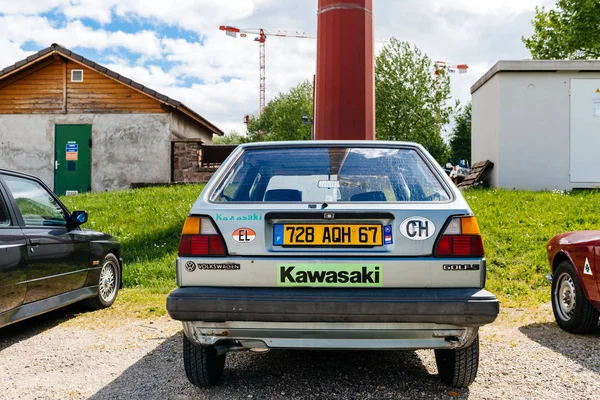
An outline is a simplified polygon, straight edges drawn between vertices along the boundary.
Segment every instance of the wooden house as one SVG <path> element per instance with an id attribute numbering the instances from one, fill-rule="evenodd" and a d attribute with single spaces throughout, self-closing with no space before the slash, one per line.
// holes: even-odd
<path id="1" fill-rule="evenodd" d="M 53 45 L 0 71 L 0 167 L 21 171 L 38 176 L 59 194 L 66 194 L 127 188 L 136 183 L 171 183 L 178 174 L 178 162 L 174 158 L 175 148 L 198 149 L 203 144 L 211 144 L 213 135 L 223 135 L 222 131 L 186 105 L 116 73 L 57 44 Z"/>

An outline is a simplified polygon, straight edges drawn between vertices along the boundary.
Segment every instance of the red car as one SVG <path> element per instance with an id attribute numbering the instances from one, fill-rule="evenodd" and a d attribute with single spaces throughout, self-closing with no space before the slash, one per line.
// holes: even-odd
<path id="1" fill-rule="evenodd" d="M 597 328 L 600 311 L 600 231 L 577 231 L 557 235 L 548 242 L 547 248 L 549 261 L 552 273 L 551 277 L 552 285 L 552 305 L 555 318 L 559 326 L 564 330 L 571 333 L 585 333 Z"/>

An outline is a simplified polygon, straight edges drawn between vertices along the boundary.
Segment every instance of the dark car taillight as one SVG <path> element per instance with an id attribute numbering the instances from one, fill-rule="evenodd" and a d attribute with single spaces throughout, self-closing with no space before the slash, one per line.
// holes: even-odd
<path id="1" fill-rule="evenodd" d="M 226 248 L 224 242 L 211 219 L 207 217 L 188 216 L 183 227 L 179 248 L 179 256 L 222 256 L 226 255 Z"/>
<path id="2" fill-rule="evenodd" d="M 478 224 L 476 218 L 472 216 L 467 217 L 454 217 L 450 222 L 444 231 L 437 244 L 434 254 L 437 257 L 484 257 L 484 248 Z"/>

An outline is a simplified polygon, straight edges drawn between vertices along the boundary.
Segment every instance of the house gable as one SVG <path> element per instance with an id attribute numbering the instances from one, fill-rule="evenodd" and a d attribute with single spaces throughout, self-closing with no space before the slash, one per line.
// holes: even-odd
<path id="1" fill-rule="evenodd" d="M 28 68 L 15 74 L 4 82 L 0 81 L 0 114 L 63 113 L 165 113 L 159 101 L 120 82 L 104 75 L 84 65 L 62 57 L 56 56 L 32 65 Z M 82 82 L 73 82 L 71 75 L 73 70 L 83 70 L 83 78 Z"/>
<path id="2" fill-rule="evenodd" d="M 179 113 L 190 118 L 197 123 L 200 131 L 207 131 L 211 134 L 224 135 L 223 131 L 184 104 L 106 68 L 57 44 L 52 45 L 0 71 L 0 97 L 0 101 L 7 100 L 4 104 L 0 104 L 0 114 L 61 113 L 174 113 Z M 73 69 L 83 69 L 83 80 L 79 82 L 72 82 L 71 73 Z M 17 85 L 11 86 L 31 75 L 35 76 Z M 48 67 L 43 73 L 37 73 Z M 62 65 L 63 72 L 58 71 Z M 58 101 L 60 95 L 62 101 Z"/>
<path id="3" fill-rule="evenodd" d="M 57 113 L 62 112 L 63 96 L 63 79 L 62 75 L 64 68 L 63 64 L 59 61 L 50 59 L 50 63 L 46 62 L 40 65 L 33 66 L 21 72 L 19 76 L 12 77 L 6 82 L 0 81 L 0 114 Z"/>
<path id="4" fill-rule="evenodd" d="M 123 84 L 99 73 L 78 63 L 67 61 L 66 66 L 66 83 L 67 112 L 72 113 L 161 113 L 165 112 L 158 101 Z M 73 82 L 71 78 L 73 70 L 83 70 L 83 82 Z"/>

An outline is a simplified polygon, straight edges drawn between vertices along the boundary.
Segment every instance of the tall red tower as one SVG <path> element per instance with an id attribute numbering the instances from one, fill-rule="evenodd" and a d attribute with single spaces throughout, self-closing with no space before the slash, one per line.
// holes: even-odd
<path id="1" fill-rule="evenodd" d="M 315 97 L 314 136 L 318 140 L 337 139 L 371 140 L 375 139 L 375 106 L 374 61 L 373 8 L 373 0 L 318 0 L 317 65 Z"/>

